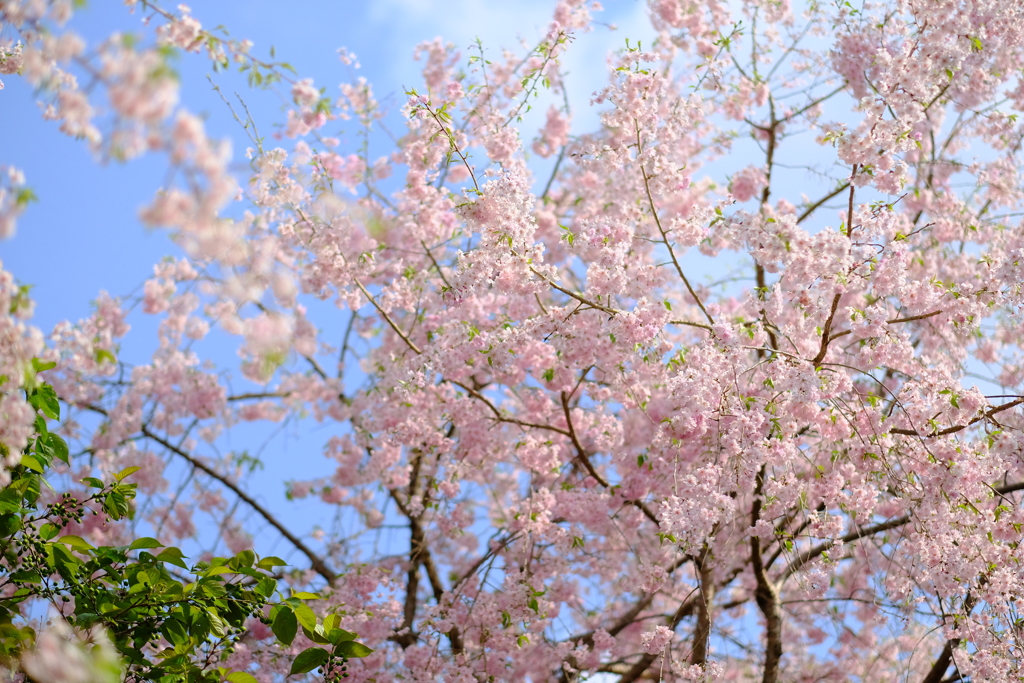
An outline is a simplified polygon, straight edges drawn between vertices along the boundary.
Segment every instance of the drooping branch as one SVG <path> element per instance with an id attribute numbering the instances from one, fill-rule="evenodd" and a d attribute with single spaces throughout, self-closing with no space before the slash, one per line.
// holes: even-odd
<path id="1" fill-rule="evenodd" d="M 955 665 L 953 654 L 962 642 L 960 638 L 953 638 L 946 641 L 943 648 L 926 677 L 922 681 L 922 683 L 942 683 L 944 680 L 944 676 L 951 663 Z M 965 614 L 969 615 L 976 604 L 977 600 L 970 592 L 965 597 L 963 604 L 963 609 Z M 958 674 L 957 679 L 961 678 Z"/>
<path id="2" fill-rule="evenodd" d="M 191 465 L 219 482 L 231 491 L 272 526 L 309 560 L 312 569 L 329 583 L 333 582 L 339 575 L 328 567 L 325 561 L 285 526 L 267 509 L 228 478 L 177 446 L 143 426 L 141 430 L 142 434 L 185 460 Z"/>
<path id="3" fill-rule="evenodd" d="M 941 309 L 930 313 L 886 320 L 886 324 L 897 324 L 927 319 L 933 317 L 942 313 Z M 830 334 L 829 341 L 831 341 L 847 335 L 852 334 L 853 330 L 844 330 L 831 335 Z"/>
<path id="4" fill-rule="evenodd" d="M 944 675 L 952 660 L 953 650 L 959 646 L 960 640 L 955 638 L 946 641 L 944 646 L 929 672 L 922 681 L 922 683 L 942 683 Z"/>
<path id="5" fill-rule="evenodd" d="M 426 546 L 425 536 L 421 525 L 410 516 L 409 566 L 407 572 L 405 601 L 403 607 L 403 621 L 394 640 L 404 649 L 415 643 L 417 638 L 413 629 L 418 603 L 419 569 Z M 422 459 L 422 455 L 418 454 L 413 460 L 407 490 L 407 500 L 411 500 L 416 495 L 416 491 Z M 406 510 L 396 492 L 392 489 L 391 496 L 402 511 Z"/>
<path id="6" fill-rule="evenodd" d="M 569 396 L 564 390 L 561 394 L 561 402 L 568 429 L 568 433 L 576 451 L 576 457 L 590 475 L 604 488 L 608 488 L 610 484 L 594 467 L 590 461 L 589 455 L 579 441 L 572 423 L 569 404 Z M 659 524 L 658 518 L 642 500 L 631 500 L 627 503 L 639 508 L 647 518 L 656 524 Z"/>
<path id="7" fill-rule="evenodd" d="M 597 303 L 587 299 L 580 294 L 567 289 L 560 286 L 532 267 L 529 267 L 532 273 L 543 280 L 554 289 L 591 308 L 605 312 L 612 316 L 619 315 L 622 311 Z"/>
<path id="8" fill-rule="evenodd" d="M 849 182 L 844 182 L 835 189 L 822 197 L 807 207 L 797 218 L 798 225 L 808 218 L 819 208 L 827 202 L 841 193 L 849 187 Z"/>
<path id="9" fill-rule="evenodd" d="M 570 436 L 570 432 L 554 426 L 528 422 L 508 417 L 501 412 L 489 399 L 478 391 L 465 385 L 458 381 L 449 379 L 448 382 L 463 389 L 471 397 L 484 403 L 491 411 L 495 416 L 495 421 L 512 424 L 524 427 L 552 431 L 566 436 Z"/>
<path id="10" fill-rule="evenodd" d="M 847 231 L 847 237 L 851 239 L 853 235 L 854 205 L 855 192 L 856 186 L 854 182 L 859 166 L 858 164 L 854 164 L 851 172 L 849 184 L 849 193 L 846 225 Z"/>
<path id="11" fill-rule="evenodd" d="M 666 232 L 661 222 L 650 186 L 650 177 L 642 163 L 640 167 L 647 199 L 653 218 L 676 271 L 687 290 L 701 311 L 707 319 L 710 325 L 714 325 L 715 321 L 691 285 L 683 271 Z M 637 149 L 637 156 L 642 155 L 643 147 L 639 122 L 634 119 L 634 123 L 636 131 Z"/>
<path id="12" fill-rule="evenodd" d="M 410 578 L 414 567 L 418 572 L 418 567 L 422 566 L 425 571 L 436 602 L 441 606 L 446 591 L 440 577 L 426 541 L 425 533 L 419 516 L 415 515 L 397 493 L 394 489 L 389 491 L 392 499 L 405 517 L 409 520 L 410 536 Z M 453 625 L 447 634 L 454 654 L 462 653 L 465 647 L 459 628 Z M 414 595 L 412 612 L 414 616 L 416 603 Z M 409 601 L 407 592 L 407 606 Z M 418 586 L 418 577 L 415 583 Z"/>
<path id="13" fill-rule="evenodd" d="M 357 277 L 352 279 L 360 290 L 392 329 L 405 343 L 408 347 L 418 355 L 422 355 L 422 350 L 413 342 L 409 338 L 401 329 L 397 324 L 381 307 Z"/>
<path id="14" fill-rule="evenodd" d="M 641 678 L 657 659 L 661 655 L 645 653 L 638 662 L 637 662 L 620 677 L 618 683 L 632 683 Z M 693 614 L 697 607 L 699 595 L 695 593 L 682 602 L 672 617 L 667 620 L 666 626 L 674 631 L 683 619 Z"/>
<path id="15" fill-rule="evenodd" d="M 888 521 L 860 528 L 843 536 L 840 540 L 845 544 L 889 530 L 903 526 L 910 521 L 911 516 L 907 514 Z M 830 540 L 807 549 L 800 553 L 789 562 L 781 577 L 784 580 L 799 570 L 811 561 L 829 550 L 836 545 L 836 541 Z"/>

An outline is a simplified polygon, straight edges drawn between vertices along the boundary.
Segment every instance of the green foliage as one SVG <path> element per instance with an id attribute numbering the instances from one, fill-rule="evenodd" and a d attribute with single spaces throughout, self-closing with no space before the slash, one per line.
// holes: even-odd
<path id="1" fill-rule="evenodd" d="M 136 485 L 127 481 L 140 468 L 132 466 L 114 475 L 109 483 L 90 476 L 82 482 L 94 491 L 84 499 L 66 492 L 53 503 L 41 504 L 41 491 L 50 486 L 44 478 L 55 459 L 69 463 L 69 450 L 62 437 L 48 430 L 47 419 L 60 419 L 60 403 L 51 386 L 38 382 L 25 398 L 36 408 L 35 435 L 19 464 L 11 470 L 11 483 L 0 492 L 0 588 L 7 597 L 0 598 L 0 665 L 15 670 L 22 655 L 33 647 L 36 635 L 23 614 L 38 614 L 47 603 L 64 613 L 70 627 L 83 630 L 101 626 L 122 658 L 124 677 L 136 681 L 207 683 L 253 683 L 252 675 L 243 671 L 231 671 L 219 666 L 245 631 L 245 621 L 252 616 L 270 625 L 280 645 L 291 645 L 300 628 L 308 638 L 331 649 L 312 647 L 301 653 L 291 667 L 294 674 L 318 668 L 337 679 L 348 657 L 363 657 L 373 651 L 355 641 L 356 635 L 338 628 L 339 616 L 331 614 L 320 620 L 306 602 L 322 598 L 319 594 L 304 592 L 282 597 L 273 569 L 286 564 L 277 557 L 258 558 L 250 549 L 229 558 L 190 563 L 179 548 L 164 546 L 155 538 L 139 537 L 126 546 L 94 546 L 81 537 L 65 533 L 66 526 L 89 515 L 103 515 L 115 522 L 132 516 Z M 37 372 L 49 368 L 38 363 Z"/>

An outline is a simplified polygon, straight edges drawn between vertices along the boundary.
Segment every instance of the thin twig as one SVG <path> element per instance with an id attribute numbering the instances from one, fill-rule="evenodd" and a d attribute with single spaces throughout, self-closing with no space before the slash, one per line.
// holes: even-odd
<path id="1" fill-rule="evenodd" d="M 412 350 L 417 354 L 423 353 L 417 345 L 408 338 L 408 337 L 386 312 L 380 306 L 360 281 L 358 278 L 353 278 L 353 281 L 388 324 L 405 343 Z"/>
<path id="2" fill-rule="evenodd" d="M 641 162 L 641 170 L 647 198 L 656 225 L 670 256 L 677 273 L 691 296 L 694 300 L 711 325 L 715 324 L 714 319 L 706 309 L 700 298 L 693 289 L 682 269 L 660 220 L 653 197 L 649 182 L 650 178 Z M 639 123 L 634 120 L 638 148 L 637 153 L 638 158 L 642 153 L 643 149 Z"/>

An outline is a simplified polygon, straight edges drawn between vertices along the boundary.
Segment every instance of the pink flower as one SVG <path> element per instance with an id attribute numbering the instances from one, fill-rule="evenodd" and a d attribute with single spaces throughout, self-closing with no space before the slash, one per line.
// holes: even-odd
<path id="1" fill-rule="evenodd" d="M 320 93 L 313 85 L 312 79 L 304 79 L 294 83 L 291 89 L 291 94 L 294 102 L 301 107 L 313 107 L 318 101 L 320 97 Z"/>
<path id="2" fill-rule="evenodd" d="M 767 178 L 763 169 L 753 166 L 748 166 L 735 174 L 732 178 L 730 185 L 730 191 L 737 201 L 741 202 L 745 202 L 757 196 L 763 190 L 767 183 Z"/>
<path id="3" fill-rule="evenodd" d="M 654 630 L 645 632 L 641 636 L 641 641 L 644 651 L 649 654 L 661 654 L 665 652 L 674 636 L 674 632 L 665 626 L 657 626 Z"/>

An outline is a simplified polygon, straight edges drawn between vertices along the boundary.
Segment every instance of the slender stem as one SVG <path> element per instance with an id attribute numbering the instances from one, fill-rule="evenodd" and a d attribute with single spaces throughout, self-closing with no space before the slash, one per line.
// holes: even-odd
<path id="1" fill-rule="evenodd" d="M 912 520 L 911 513 L 890 520 L 865 527 L 860 527 L 856 530 L 845 535 L 840 539 L 844 545 L 860 539 L 873 536 L 879 533 L 906 525 Z M 788 565 L 782 575 L 781 580 L 784 580 L 799 570 L 808 563 L 836 545 L 836 541 L 830 540 L 807 549 L 796 556 Z M 999 495 L 1024 490 L 1024 481 L 992 488 Z"/>
<path id="2" fill-rule="evenodd" d="M 853 219 L 855 188 L 854 181 L 858 168 L 858 164 L 854 164 L 852 170 L 849 183 L 849 194 L 847 218 L 847 237 L 851 239 L 853 230 Z"/>
<path id="3" fill-rule="evenodd" d="M 572 423 L 569 402 L 569 394 L 563 391 L 561 395 L 561 402 L 567 425 L 568 434 L 576 450 L 577 458 L 592 477 L 604 488 L 608 488 L 610 484 L 594 467 L 589 458 L 588 454 L 579 441 Z M 650 520 L 656 524 L 660 524 L 658 518 L 642 500 L 631 500 L 626 502 L 636 507 Z"/>
<path id="4" fill-rule="evenodd" d="M 617 315 L 622 312 L 616 309 L 605 306 L 587 299 L 581 295 L 572 291 L 562 287 L 549 279 L 544 275 L 532 267 L 529 269 L 537 276 L 544 280 L 551 287 L 583 304 L 592 308 L 606 312 L 613 316 Z"/>
<path id="5" fill-rule="evenodd" d="M 835 190 L 824 196 L 806 208 L 797 218 L 797 224 L 801 223 L 811 215 L 826 202 L 840 194 L 849 187 L 849 182 L 844 182 L 838 186 Z"/>
<path id="6" fill-rule="evenodd" d="M 423 354 L 417 345 L 413 342 L 408 337 L 394 321 L 380 306 L 363 285 L 358 278 L 353 278 L 354 282 L 388 324 L 405 343 L 412 350 L 417 354 Z"/>
<path id="7" fill-rule="evenodd" d="M 646 195 L 653 218 L 679 277 L 684 284 L 687 290 L 707 319 L 710 325 L 714 325 L 715 321 L 706 308 L 686 277 L 660 220 L 649 183 L 650 178 L 641 162 L 641 169 Z M 638 122 L 634 119 L 638 149 L 637 153 L 638 159 L 643 151 L 640 126 Z"/>
<path id="8" fill-rule="evenodd" d="M 484 403 L 495 415 L 496 421 L 501 422 L 518 425 L 524 427 L 547 430 L 556 432 L 565 436 L 570 436 L 570 432 L 553 426 L 523 421 L 508 417 L 502 414 L 500 410 L 486 397 L 482 394 L 456 380 L 446 379 L 446 381 L 465 390 L 469 396 Z"/>

